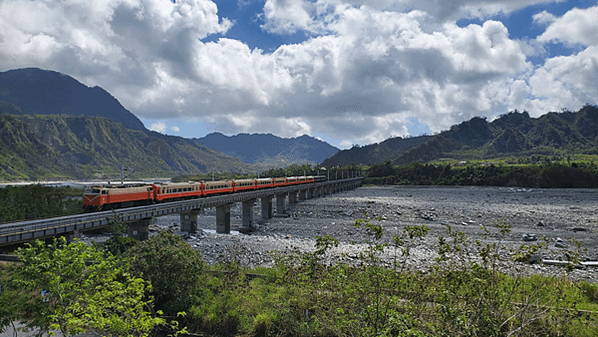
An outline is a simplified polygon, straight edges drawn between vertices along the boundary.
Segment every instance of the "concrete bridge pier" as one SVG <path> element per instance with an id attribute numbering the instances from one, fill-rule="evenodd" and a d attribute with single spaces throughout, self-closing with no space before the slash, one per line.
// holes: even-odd
<path id="1" fill-rule="evenodd" d="M 273 217 L 272 196 L 268 196 L 266 197 L 262 197 L 261 200 L 261 213 L 262 219 L 266 220 L 269 219 Z"/>
<path id="2" fill-rule="evenodd" d="M 230 234 L 230 209 L 233 204 L 223 204 L 225 205 L 216 206 L 216 232 L 222 234 Z"/>
<path id="3" fill-rule="evenodd" d="M 242 223 L 239 229 L 240 232 L 245 233 L 251 231 L 251 224 L 252 226 L 254 216 L 253 207 L 255 203 L 256 199 L 251 199 L 242 202 Z"/>
<path id="4" fill-rule="evenodd" d="M 128 236 L 133 238 L 139 241 L 146 241 L 149 237 L 149 225 L 155 222 L 155 218 L 151 217 L 152 218 L 144 218 L 129 224 L 128 232 Z"/>
<path id="5" fill-rule="evenodd" d="M 308 198 L 307 199 L 307 194 L 308 190 L 306 189 L 302 190 L 301 189 L 298 193 L 298 197 L 299 201 L 307 200 Z"/>
<path id="6" fill-rule="evenodd" d="M 181 213 L 180 214 L 180 230 L 183 232 L 196 233 L 197 231 L 197 219 L 199 214 L 203 213 L 203 209 L 199 209 L 197 210 L 192 210 L 187 212 Z"/>
<path id="7" fill-rule="evenodd" d="M 66 239 L 68 243 L 72 243 L 75 239 L 81 239 L 81 235 L 79 230 L 74 228 L 72 232 L 67 232 L 65 236 Z"/>
<path id="8" fill-rule="evenodd" d="M 276 194 L 276 215 L 279 216 L 284 216 L 285 212 L 285 198 L 286 200 L 287 193 L 282 193 L 284 194 Z"/>
<path id="9" fill-rule="evenodd" d="M 294 204 L 298 203 L 298 193 L 296 192 L 290 192 L 289 195 L 289 204 Z"/>

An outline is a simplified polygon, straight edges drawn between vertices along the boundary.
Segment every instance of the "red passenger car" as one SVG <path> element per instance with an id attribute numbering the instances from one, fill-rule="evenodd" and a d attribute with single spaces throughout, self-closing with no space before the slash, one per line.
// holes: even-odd
<path id="1" fill-rule="evenodd" d="M 254 179 L 235 179 L 234 181 L 233 179 L 233 184 L 234 192 L 249 190 L 253 190 L 257 189 L 257 181 Z"/>
<path id="2" fill-rule="evenodd" d="M 187 182 L 183 183 L 172 183 L 156 185 L 157 186 L 156 201 L 167 201 L 180 200 L 190 198 L 196 198 L 202 196 L 202 184 L 198 182 Z"/>
<path id="3" fill-rule="evenodd" d="M 274 186 L 273 183 L 273 179 L 271 178 L 260 178 L 256 180 L 256 185 L 258 189 L 263 188 L 270 188 Z"/>
<path id="4" fill-rule="evenodd" d="M 234 189 L 233 188 L 233 181 L 211 181 L 207 182 L 203 182 L 202 185 L 203 190 L 202 193 L 203 196 L 206 196 L 218 194 L 233 193 Z"/>
<path id="5" fill-rule="evenodd" d="M 283 177 L 279 177 L 281 178 L 273 178 L 273 187 L 286 186 L 287 184 L 287 178 Z"/>

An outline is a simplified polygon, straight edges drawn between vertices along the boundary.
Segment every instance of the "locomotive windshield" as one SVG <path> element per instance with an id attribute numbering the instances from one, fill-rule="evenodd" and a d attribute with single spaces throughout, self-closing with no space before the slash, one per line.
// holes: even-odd
<path id="1" fill-rule="evenodd" d="M 100 189 L 94 188 L 89 188 L 85 190 L 85 194 L 100 194 Z"/>

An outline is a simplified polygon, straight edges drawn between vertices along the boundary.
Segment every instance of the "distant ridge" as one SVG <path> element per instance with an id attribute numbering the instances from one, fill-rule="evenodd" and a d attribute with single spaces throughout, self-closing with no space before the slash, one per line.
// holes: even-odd
<path id="1" fill-rule="evenodd" d="M 563 151 L 598 154 L 598 106 L 586 105 L 577 112 L 564 111 L 560 112 L 550 112 L 537 118 L 531 118 L 528 113 L 515 111 L 507 113 L 490 123 L 483 118 L 476 117 L 457 125 L 452 126 L 451 129 L 434 136 L 425 143 L 409 150 L 399 157 L 394 159 L 395 163 L 404 164 L 416 161 L 423 162 L 428 162 L 445 157 L 452 158 L 466 158 L 473 155 L 478 159 L 502 157 L 513 155 L 523 155 L 544 154 L 548 152 Z"/>
<path id="2" fill-rule="evenodd" d="M 26 68 L 0 72 L 0 100 L 20 108 L 10 113 L 17 114 L 42 115 L 98 116 L 108 118 L 123 125 L 128 129 L 146 131 L 145 127 L 139 119 L 120 104 L 117 99 L 98 86 L 91 88 L 86 86 L 69 76 L 57 72 L 35 68 Z"/>
<path id="3" fill-rule="evenodd" d="M 414 162 L 426 163 L 442 159 L 485 159 L 509 156 L 530 156 L 536 154 L 541 154 L 562 152 L 598 154 L 598 106 L 586 105 L 577 112 L 550 112 L 537 118 L 531 118 L 527 112 L 512 111 L 489 123 L 485 118 L 477 117 L 453 126 L 449 129 L 433 136 L 423 136 L 408 138 L 392 138 L 380 143 L 343 151 L 324 161 L 323 165 L 379 164 L 387 161 L 397 164 L 408 164 Z"/>
<path id="4" fill-rule="evenodd" d="M 373 144 L 361 147 L 354 147 L 348 150 L 343 150 L 332 157 L 325 160 L 322 165 L 327 167 L 340 165 L 344 166 L 356 164 L 378 164 L 398 157 L 407 151 L 426 142 L 432 136 L 421 136 L 417 137 L 405 138 L 399 137 L 391 138 L 377 144 Z"/>
<path id="5" fill-rule="evenodd" d="M 243 133 L 233 136 L 227 136 L 220 133 L 213 133 L 201 138 L 194 138 L 193 140 L 198 143 L 219 152 L 238 158 L 244 162 L 264 168 L 275 167 L 283 167 L 293 164 L 313 164 L 320 163 L 327 158 L 337 153 L 339 149 L 327 143 L 312 137 L 305 135 L 294 138 L 283 138 L 269 134 L 249 134 Z"/>

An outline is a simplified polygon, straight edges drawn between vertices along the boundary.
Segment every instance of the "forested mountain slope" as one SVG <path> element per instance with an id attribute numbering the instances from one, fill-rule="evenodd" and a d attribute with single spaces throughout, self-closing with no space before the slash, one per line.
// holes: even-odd
<path id="1" fill-rule="evenodd" d="M 0 114 L 0 180 L 78 179 L 92 178 L 101 179 L 115 179 L 119 177 L 121 165 L 127 168 L 129 178 L 168 177 L 183 174 L 198 174 L 212 171 L 241 172 L 253 171 L 253 167 L 238 160 L 214 151 L 187 139 L 164 135 L 154 132 L 127 129 L 121 124 L 102 117 L 76 117 L 63 115 L 39 116 Z"/>
<path id="2" fill-rule="evenodd" d="M 527 112 L 510 112 L 489 123 L 486 119 L 478 117 L 453 126 L 448 130 L 433 136 L 423 136 L 408 138 L 393 138 L 380 143 L 343 151 L 324 161 L 323 166 L 361 164 L 377 164 L 389 161 L 396 164 L 408 164 L 414 162 L 426 163 L 443 159 L 486 159 L 513 156 L 527 156 L 535 154 L 549 154 L 559 152 L 598 154 L 598 106 L 586 105 L 577 112 L 551 112 L 536 118 L 531 118 Z"/>
<path id="3" fill-rule="evenodd" d="M 94 116 L 105 117 L 121 124 L 129 129 L 145 131 L 145 127 L 139 119 L 125 108 L 111 95 L 103 89 L 97 86 L 92 88 L 86 86 L 69 76 L 57 72 L 33 68 L 27 68 L 0 72 L 0 100 L 18 107 L 20 110 L 9 112 L 16 114 L 45 115 Z"/>

